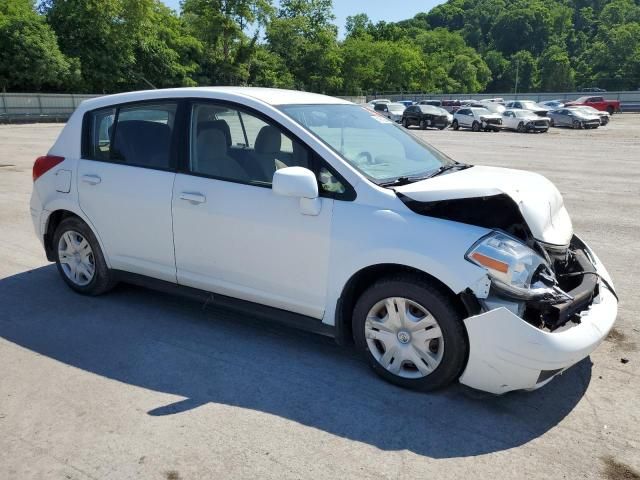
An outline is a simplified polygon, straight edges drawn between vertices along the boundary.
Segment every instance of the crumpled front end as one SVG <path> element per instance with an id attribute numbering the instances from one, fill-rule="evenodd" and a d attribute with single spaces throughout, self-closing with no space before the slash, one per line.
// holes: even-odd
<path id="1" fill-rule="evenodd" d="M 470 346 L 468 363 L 460 379 L 462 383 L 474 388 L 497 394 L 519 389 L 532 389 L 539 388 L 561 372 L 589 355 L 606 337 L 616 319 L 618 301 L 608 272 L 595 255 L 580 239 L 574 237 L 568 249 L 564 252 L 551 250 L 550 258 L 558 280 L 559 298 L 539 296 L 522 300 L 492 284 L 488 297 L 479 300 L 483 312 L 465 319 Z"/>

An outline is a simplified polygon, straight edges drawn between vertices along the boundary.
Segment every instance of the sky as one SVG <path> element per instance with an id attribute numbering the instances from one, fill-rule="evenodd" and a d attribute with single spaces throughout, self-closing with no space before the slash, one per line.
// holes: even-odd
<path id="1" fill-rule="evenodd" d="M 436 5 L 443 3 L 443 1 L 433 0 L 333 0 L 334 9 L 334 13 L 336 17 L 335 23 L 340 27 L 340 36 L 344 37 L 344 27 L 347 16 L 353 15 L 359 13 L 367 13 L 374 23 L 383 20 L 388 22 L 397 21 L 413 17 L 416 13 L 428 11 Z M 162 0 L 172 9 L 179 10 L 179 6 L 180 0 Z"/>

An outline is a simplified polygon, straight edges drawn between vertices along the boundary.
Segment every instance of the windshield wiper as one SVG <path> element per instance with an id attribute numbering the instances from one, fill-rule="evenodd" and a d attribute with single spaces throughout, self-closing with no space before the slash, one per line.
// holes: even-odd
<path id="1" fill-rule="evenodd" d="M 440 175 L 448 171 L 455 169 L 459 169 L 461 170 L 466 169 L 472 167 L 472 165 L 460 163 L 455 163 L 453 164 L 446 165 L 441 167 L 426 178 L 432 178 L 436 176 Z"/>
<path id="2" fill-rule="evenodd" d="M 377 185 L 384 187 L 397 186 L 401 186 L 416 182 L 430 177 L 432 175 L 423 175 L 419 176 L 401 176 L 394 179 L 382 182 L 378 182 Z"/>
<path id="3" fill-rule="evenodd" d="M 456 163 L 440 167 L 435 171 L 426 175 L 406 176 L 401 176 L 394 179 L 382 182 L 378 182 L 377 185 L 384 187 L 401 186 L 413 183 L 434 177 L 453 169 L 466 169 L 472 167 L 472 165 L 460 163 Z"/>

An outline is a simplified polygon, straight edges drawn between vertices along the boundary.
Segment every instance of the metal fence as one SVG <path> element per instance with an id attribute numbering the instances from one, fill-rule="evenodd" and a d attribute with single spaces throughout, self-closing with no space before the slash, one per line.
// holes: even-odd
<path id="1" fill-rule="evenodd" d="M 83 100 L 95 97 L 99 95 L 79 94 L 44 94 L 22 93 L 0 93 L 0 121 L 37 121 L 41 119 L 49 121 L 65 121 Z"/>
<path id="2" fill-rule="evenodd" d="M 640 112 L 640 90 L 634 91 L 605 92 L 601 93 L 591 92 L 520 93 L 516 94 L 512 93 L 470 94 L 461 93 L 455 94 L 439 94 L 395 92 L 385 92 L 367 95 L 366 101 L 370 101 L 378 98 L 385 98 L 393 101 L 402 100 L 410 100 L 416 102 L 422 100 L 476 100 L 494 98 L 502 98 L 506 101 L 515 100 L 532 100 L 538 102 L 560 99 L 561 100 L 574 100 L 583 96 L 603 96 L 605 99 L 621 101 L 621 111 Z"/>
<path id="3" fill-rule="evenodd" d="M 66 121 L 71 114 L 83 100 L 100 96 L 88 94 L 47 94 L 25 93 L 0 93 L 0 123 L 9 122 Z M 608 99 L 618 99 L 621 103 L 622 111 L 640 112 L 640 91 L 627 91 L 625 92 L 587 93 L 581 92 L 559 93 L 535 93 L 517 94 L 507 93 L 485 94 L 438 94 L 391 92 L 365 96 L 347 96 L 339 97 L 355 103 L 363 103 L 378 98 L 387 98 L 391 100 L 407 100 L 418 101 L 428 99 L 465 99 L 502 98 L 506 100 L 519 99 L 530 99 L 536 101 L 542 101 L 556 99 L 575 99 L 583 95 L 597 96 L 601 95 Z"/>

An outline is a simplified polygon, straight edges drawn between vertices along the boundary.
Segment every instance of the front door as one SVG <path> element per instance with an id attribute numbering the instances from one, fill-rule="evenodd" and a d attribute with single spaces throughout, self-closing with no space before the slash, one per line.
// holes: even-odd
<path id="1" fill-rule="evenodd" d="M 257 114 L 216 102 L 195 102 L 191 107 L 189 158 L 187 172 L 177 174 L 173 192 L 174 237 L 178 280 L 180 284 L 275 307 L 322 319 L 325 302 L 333 199 L 323 198 L 319 215 L 306 215 L 301 211 L 299 199 L 279 196 L 271 191 L 271 182 L 276 169 L 291 166 L 311 167 L 308 149 L 287 136 L 277 127 L 266 122 Z"/>

